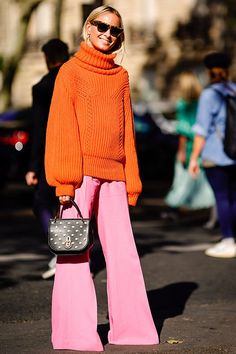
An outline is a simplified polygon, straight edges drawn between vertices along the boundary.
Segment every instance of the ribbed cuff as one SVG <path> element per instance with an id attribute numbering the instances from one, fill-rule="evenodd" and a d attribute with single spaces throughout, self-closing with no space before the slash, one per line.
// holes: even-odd
<path id="1" fill-rule="evenodd" d="M 138 196 L 139 198 L 139 193 L 128 193 L 128 204 L 132 206 L 135 206 L 137 202 Z"/>
<path id="2" fill-rule="evenodd" d="M 61 185 L 56 187 L 56 196 L 64 196 L 62 195 L 74 197 L 75 193 L 75 189 L 73 185 Z"/>

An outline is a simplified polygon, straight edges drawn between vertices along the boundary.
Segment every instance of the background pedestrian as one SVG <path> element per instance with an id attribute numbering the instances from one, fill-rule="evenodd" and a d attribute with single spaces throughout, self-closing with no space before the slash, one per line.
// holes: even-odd
<path id="1" fill-rule="evenodd" d="M 193 146 L 194 133 L 192 128 L 196 120 L 196 116 L 198 101 L 202 88 L 196 75 L 190 71 L 186 71 L 179 74 L 178 87 L 179 97 L 176 104 L 176 120 L 177 118 L 176 132 L 179 137 L 179 144 L 176 157 L 175 168 L 173 183 L 170 190 L 165 199 L 167 205 L 172 208 L 172 213 L 182 206 L 189 209 L 199 209 L 212 207 L 215 203 L 213 192 L 206 179 L 204 171 L 201 168 L 198 178 L 192 178 L 188 171 L 189 161 Z"/>
<path id="2" fill-rule="evenodd" d="M 55 196 L 55 188 L 48 185 L 45 175 L 44 162 L 45 149 L 46 131 L 48 117 L 55 79 L 62 64 L 66 62 L 69 58 L 68 45 L 59 39 L 51 39 L 42 46 L 42 50 L 48 70 L 48 72 L 38 83 L 33 86 L 32 91 L 32 142 L 29 169 L 25 177 L 27 185 L 35 187 L 33 199 L 33 210 L 35 215 L 39 221 L 45 236 L 47 235 L 48 225 L 49 219 L 53 217 L 57 200 Z M 45 279 L 55 275 L 55 270 L 56 258 L 54 257 L 49 263 L 49 269 L 41 275 Z"/>
<path id="3" fill-rule="evenodd" d="M 196 123 L 193 130 L 196 134 L 194 141 L 194 146 L 189 165 L 189 171 L 194 178 L 199 174 L 199 157 L 201 156 L 203 165 L 205 169 L 207 177 L 215 195 L 219 222 L 222 235 L 222 240 L 215 245 L 207 249 L 205 253 L 209 256 L 223 258 L 231 258 L 236 256 L 236 248 L 234 238 L 236 234 L 235 224 L 236 220 L 236 161 L 231 159 L 224 151 L 223 145 L 227 115 L 225 97 L 228 95 L 235 95 L 236 89 L 236 85 L 229 81 L 229 74 L 230 58 L 224 53 L 214 52 L 207 55 L 204 60 L 205 65 L 208 70 L 210 84 L 202 92 L 199 103 Z"/>

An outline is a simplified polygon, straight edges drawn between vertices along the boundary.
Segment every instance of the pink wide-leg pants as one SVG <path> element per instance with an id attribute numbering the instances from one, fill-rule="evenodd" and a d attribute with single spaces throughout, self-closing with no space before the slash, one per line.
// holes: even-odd
<path id="1" fill-rule="evenodd" d="M 108 336 L 109 343 L 123 345 L 149 345 L 158 343 L 158 335 L 153 321 L 148 302 L 141 267 L 134 240 L 130 221 L 125 182 L 116 181 L 107 181 L 85 176 L 81 187 L 76 190 L 75 199 L 79 206 L 84 217 L 90 217 L 94 207 L 97 220 L 99 236 L 106 262 L 107 274 L 107 288 L 110 330 Z M 58 257 L 52 297 L 52 341 L 54 349 L 67 349 L 85 351 L 103 351 L 103 347 L 97 332 L 97 305 L 94 284 L 90 272 L 89 253 L 79 256 L 62 256 Z M 72 206 L 63 212 L 63 218 L 77 218 L 77 213 Z"/>

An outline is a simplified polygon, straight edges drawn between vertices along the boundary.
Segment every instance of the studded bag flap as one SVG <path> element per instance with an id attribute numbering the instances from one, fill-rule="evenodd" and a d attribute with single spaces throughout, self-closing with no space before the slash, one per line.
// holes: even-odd
<path id="1" fill-rule="evenodd" d="M 78 255 L 83 253 L 91 247 L 93 243 L 93 232 L 90 219 L 83 218 L 83 217 L 79 208 L 75 201 L 71 197 L 71 203 L 76 209 L 78 213 L 78 219 L 62 219 L 62 215 L 64 207 L 61 208 L 61 212 L 58 212 L 54 219 L 50 219 L 48 229 L 48 242 L 49 248 L 51 252 L 57 255 Z"/>

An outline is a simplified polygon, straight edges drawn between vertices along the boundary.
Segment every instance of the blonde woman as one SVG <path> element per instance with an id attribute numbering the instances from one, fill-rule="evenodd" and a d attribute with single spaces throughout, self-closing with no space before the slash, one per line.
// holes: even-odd
<path id="1" fill-rule="evenodd" d="M 61 203 L 68 206 L 63 216 L 76 218 L 77 214 L 68 201 L 71 197 L 75 199 L 84 217 L 90 217 L 93 209 L 97 219 L 99 236 L 106 262 L 108 302 L 110 328 L 108 336 L 109 343 L 122 345 L 141 344 L 158 344 L 158 337 L 149 306 L 144 281 L 131 227 L 128 204 L 135 206 L 142 187 L 140 179 L 135 146 L 134 130 L 129 87 L 128 74 L 122 66 L 115 64 L 116 51 L 122 47 L 124 40 L 124 30 L 121 16 L 117 10 L 110 6 L 101 6 L 90 13 L 84 25 L 83 32 L 84 41 L 76 55 L 62 67 L 57 77 L 48 121 L 46 147 L 46 172 L 48 183 L 56 187 L 56 193 Z M 85 351 L 102 351 L 103 347 L 97 331 L 97 305 L 94 285 L 89 268 L 89 252 L 83 255 L 70 257 L 58 257 L 52 299 L 52 340 L 54 349 L 67 349 Z"/>
<path id="2" fill-rule="evenodd" d="M 192 128 L 193 124 L 195 123 L 198 100 L 201 92 L 201 86 L 196 76 L 191 72 L 183 72 L 179 77 L 179 98 L 176 105 L 176 114 L 177 124 L 176 131 L 179 136 L 179 146 L 177 154 L 177 158 L 184 166 L 188 165 L 193 143 L 194 135 Z"/>
<path id="3" fill-rule="evenodd" d="M 213 193 L 202 171 L 198 179 L 192 179 L 188 172 L 188 166 L 193 146 L 194 134 L 192 128 L 196 120 L 196 116 L 198 101 L 201 91 L 201 86 L 196 75 L 192 72 L 184 72 L 180 74 L 178 84 L 179 94 L 179 98 L 176 105 L 176 116 L 177 122 L 176 131 L 179 136 L 179 145 L 176 158 L 174 180 L 171 188 L 165 200 L 168 206 L 172 208 L 184 207 L 192 209 L 195 209 L 212 207 L 215 203 Z"/>

